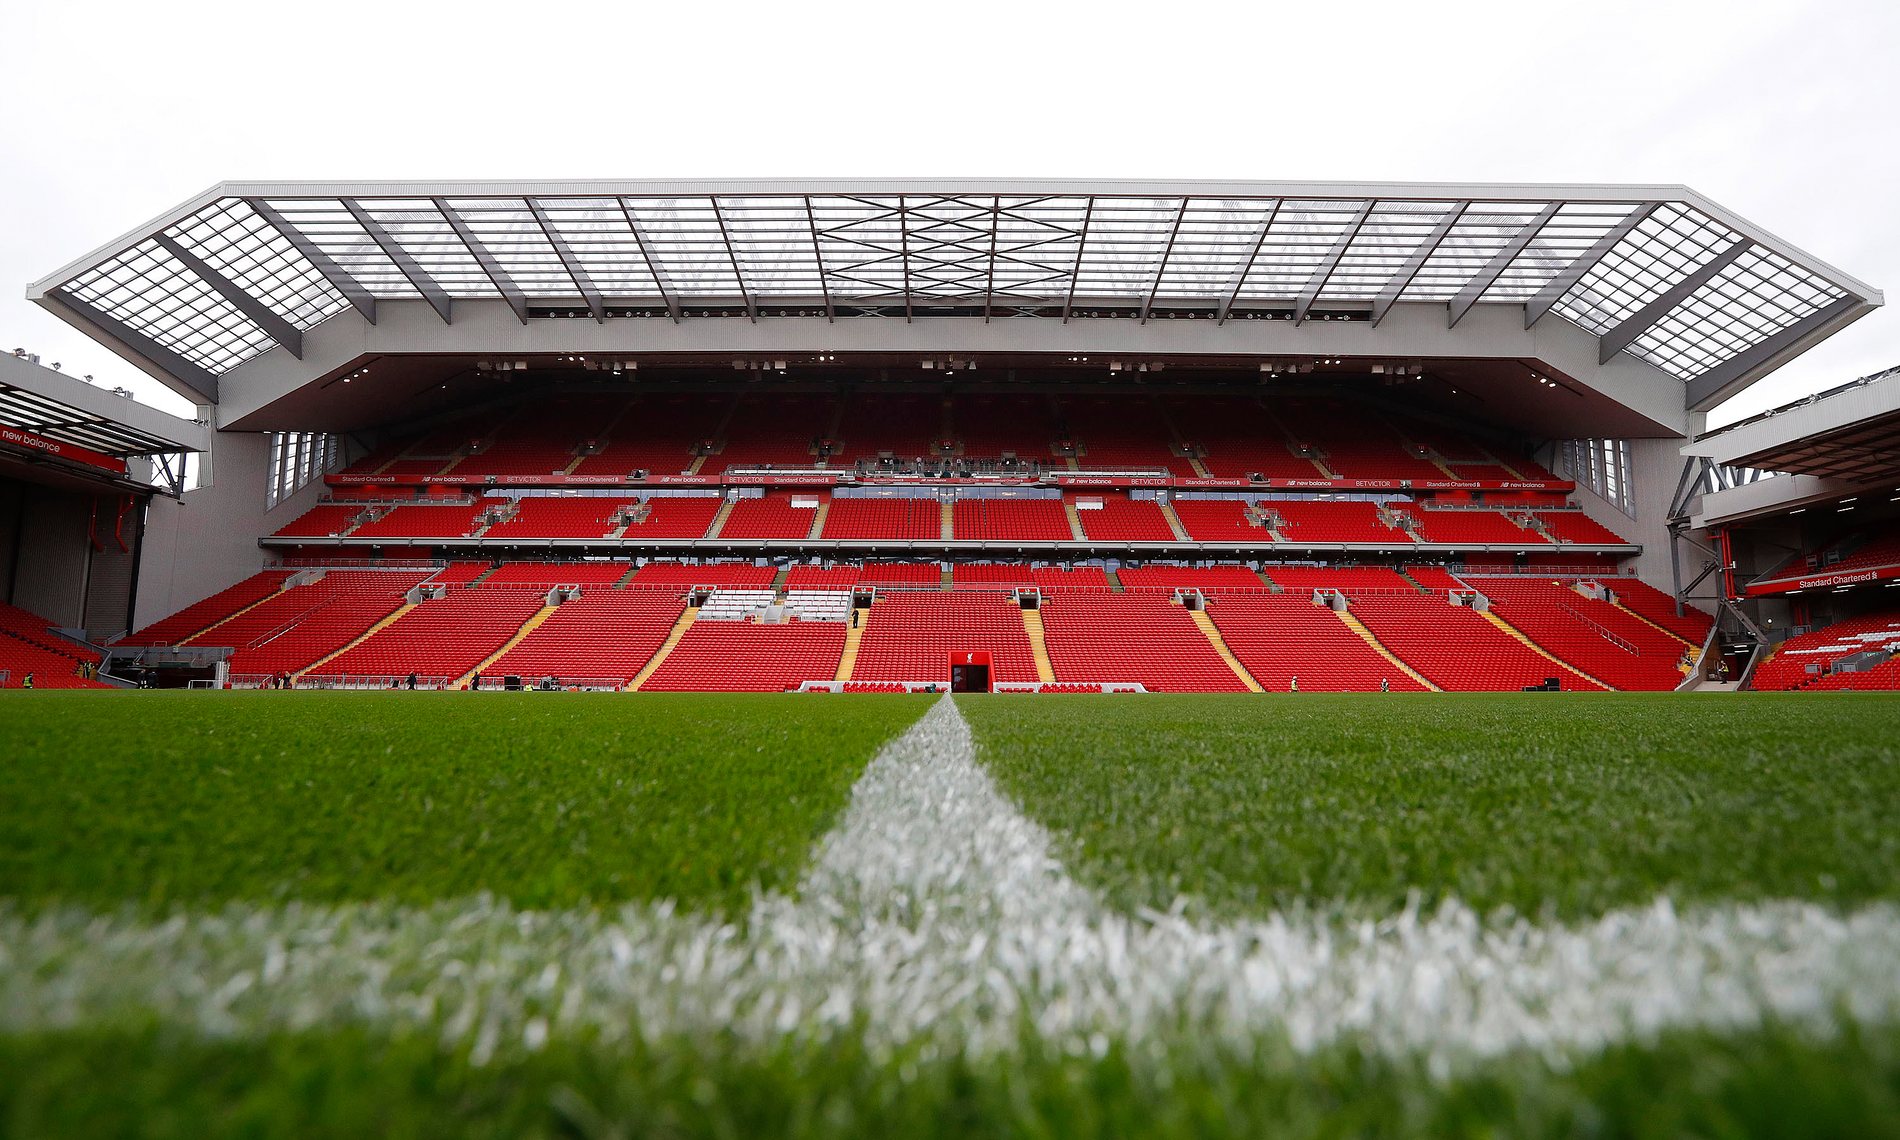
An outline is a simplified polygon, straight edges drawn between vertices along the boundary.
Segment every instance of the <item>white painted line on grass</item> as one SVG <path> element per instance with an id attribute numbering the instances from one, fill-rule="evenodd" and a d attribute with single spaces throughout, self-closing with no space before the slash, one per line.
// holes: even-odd
<path id="1" fill-rule="evenodd" d="M 1294 914 L 1222 924 L 1113 913 L 1059 865 L 1046 832 L 1007 802 L 978 763 L 967 723 L 947 699 L 873 759 L 795 896 L 761 896 L 741 923 L 680 914 L 664 904 L 599 911 L 522 912 L 485 898 L 414 908 L 378 904 L 238 906 L 163 920 L 69 910 L 30 918 L 0 911 L 0 1031 L 17 1032 L 150 1018 L 225 1037 L 353 1023 L 433 1032 L 481 1060 L 584 1030 L 603 1039 L 725 1036 L 760 1043 L 863 1031 L 875 1050 L 927 1039 L 945 1051 L 1009 1052 L 1029 1024 L 1053 1048 L 1098 1051 L 1111 1039 L 1213 1037 L 1242 1043 L 1279 1034 L 1304 1051 L 1347 1039 L 1448 1062 L 1521 1048 L 1566 1054 L 1673 1028 L 1743 1029 L 1771 1018 L 1827 1034 L 1842 1014 L 1868 1022 L 1900 1019 L 1900 908 L 1879 904 L 1845 916 L 1799 901 L 1675 909 L 1666 901 L 1576 924 L 1490 923 L 1458 904 L 1366 922 Z"/>

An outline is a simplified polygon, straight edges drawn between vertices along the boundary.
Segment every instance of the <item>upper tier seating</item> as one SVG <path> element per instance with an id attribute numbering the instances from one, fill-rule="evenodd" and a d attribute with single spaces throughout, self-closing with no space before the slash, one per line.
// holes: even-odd
<path id="1" fill-rule="evenodd" d="M 1385 567 L 1320 567 L 1267 565 L 1261 571 L 1273 582 L 1290 592 L 1305 593 L 1315 590 L 1349 591 L 1355 595 L 1368 591 L 1399 591 L 1417 593 L 1417 588 L 1392 569 Z"/>
<path id="2" fill-rule="evenodd" d="M 1491 599 L 1494 612 L 1545 649 L 1606 685 L 1625 691 L 1670 691 L 1683 681 L 1684 672 L 1679 668 L 1686 648 L 1681 641 L 1607 602 L 1586 597 L 1564 584 L 1541 578 L 1479 578 L 1472 584 Z"/>
<path id="3" fill-rule="evenodd" d="M 1152 564 L 1140 567 L 1125 567 L 1118 571 L 1118 577 L 1128 592 L 1171 592 L 1178 589 L 1198 589 L 1205 593 L 1234 591 L 1265 592 L 1267 587 L 1263 579 L 1247 568 L 1234 566 L 1194 567 Z"/>
<path id="4" fill-rule="evenodd" d="M 284 589 L 215 628 L 185 640 L 184 644 L 233 647 L 236 651 L 228 664 L 231 674 L 239 676 L 295 672 L 346 645 L 403 604 L 406 592 L 429 576 L 426 571 L 355 571 L 331 570 L 316 581 Z"/>
<path id="5" fill-rule="evenodd" d="M 426 504 L 421 502 L 398 506 L 381 518 L 357 527 L 350 537 L 354 539 L 393 538 L 458 538 L 470 534 L 480 526 L 480 516 L 494 504 L 479 499 L 471 503 Z"/>
<path id="6" fill-rule="evenodd" d="M 1771 655 L 1757 665 L 1750 682 L 1751 689 L 1773 691 L 1815 687 L 1826 675 L 1833 662 L 1839 659 L 1874 650 L 1900 650 L 1900 610 L 1885 610 L 1840 622 L 1816 631 L 1789 638 L 1774 649 Z M 1890 674 L 1883 673 L 1871 680 L 1876 682 Z"/>
<path id="7" fill-rule="evenodd" d="M 1830 575 L 1872 569 L 1880 569 L 1900 565 L 1900 534 L 1878 535 L 1855 534 L 1839 541 L 1829 543 L 1802 557 L 1793 560 L 1773 573 L 1758 578 L 1755 584 L 1781 582 L 1823 574 Z"/>
<path id="8" fill-rule="evenodd" d="M 852 677 L 856 681 L 949 681 L 949 655 L 954 652 L 990 651 L 993 682 L 1034 682 L 1038 679 L 1032 651 L 1019 606 L 1011 597 L 987 593 L 907 591 L 882 595 L 865 614 L 862 637 Z"/>
<path id="9" fill-rule="evenodd" d="M 934 445 L 944 438 L 944 416 L 941 398 L 934 395 L 863 393 L 846 400 L 839 430 L 842 453 L 831 460 L 832 467 L 849 467 L 859 460 L 874 460 L 886 452 L 901 461 L 936 454 Z"/>
<path id="10" fill-rule="evenodd" d="M 1465 591 L 1472 588 L 1441 566 L 1425 565 L 1408 565 L 1404 567 L 1405 573 L 1420 585 L 1431 591 Z"/>
<path id="11" fill-rule="evenodd" d="M 1111 494 L 1101 496 L 1099 509 L 1085 506 L 1092 496 L 1077 501 L 1077 516 L 1088 539 L 1098 541 L 1175 541 L 1174 533 L 1157 503 L 1150 499 L 1135 500 L 1122 495 Z"/>
<path id="12" fill-rule="evenodd" d="M 1368 501 L 1294 500 L 1276 500 L 1261 501 L 1260 507 L 1279 515 L 1282 521 L 1278 530 L 1289 543 L 1374 543 L 1387 546 L 1411 545 L 1412 539 L 1405 531 L 1386 525 L 1379 517 L 1379 505 Z"/>
<path id="13" fill-rule="evenodd" d="M 796 566 L 790 568 L 785 585 L 787 589 L 848 589 L 857 584 L 860 574 L 860 568 L 853 563 L 834 567 Z"/>
<path id="14" fill-rule="evenodd" d="M 1283 428 L 1264 407 L 1251 398 L 1210 396 L 1198 398 L 1178 398 L 1167 401 L 1168 413 L 1185 441 L 1204 448 L 1203 465 L 1213 477 L 1243 478 L 1255 473 L 1275 479 L 1311 479 L 1323 477 L 1321 469 L 1311 461 L 1295 454 Z"/>
<path id="15" fill-rule="evenodd" d="M 781 624 L 694 621 L 652 676 L 642 686 L 642 691 L 781 691 L 797 688 L 803 681 L 829 681 L 836 676 L 846 639 L 846 624 L 834 621 L 798 621 Z"/>
<path id="16" fill-rule="evenodd" d="M 952 569 L 954 589 L 1010 589 L 1035 585 L 1035 574 L 1026 563 L 955 563 Z"/>
<path id="17" fill-rule="evenodd" d="M 1441 480 L 1447 478 L 1445 472 L 1429 461 L 1408 453 L 1398 434 L 1364 408 L 1294 399 L 1274 407 L 1273 412 L 1298 442 L 1316 446 L 1324 452 L 1323 465 L 1344 479 Z"/>
<path id="18" fill-rule="evenodd" d="M 488 528 L 483 537 L 494 539 L 574 538 L 603 538 L 617 529 L 613 519 L 615 513 L 630 506 L 636 501 L 629 497 L 582 497 L 525 497 L 519 500 L 518 510 L 514 517 Z"/>
<path id="19" fill-rule="evenodd" d="M 961 498 L 954 503 L 954 536 L 958 540 L 1021 541 L 1072 541 L 1074 536 L 1061 498 Z"/>
<path id="20" fill-rule="evenodd" d="M 1502 512 L 1487 510 L 1414 510 L 1410 511 L 1419 523 L 1418 541 L 1429 543 L 1511 544 L 1537 545 L 1546 543 L 1544 537 L 1536 531 L 1519 525 Z"/>
<path id="21" fill-rule="evenodd" d="M 169 645 L 186 638 L 276 593 L 293 571 L 282 569 L 262 571 L 123 638 L 118 644 L 129 646 Z"/>
<path id="22" fill-rule="evenodd" d="M 687 539 L 703 537 L 722 506 L 722 501 L 717 495 L 687 495 L 677 496 L 655 495 L 646 500 L 648 512 L 645 520 L 628 525 L 625 535 L 630 538 Z"/>
<path id="23" fill-rule="evenodd" d="M 625 475 L 640 469 L 658 475 L 683 475 L 696 462 L 691 450 L 697 445 L 711 441 L 721 419 L 731 405 L 724 400 L 691 393 L 677 392 L 659 395 L 648 393 L 638 396 L 614 419 L 604 422 L 599 431 L 590 431 L 585 439 L 600 444 L 596 452 L 581 459 L 572 473 L 583 475 Z"/>
<path id="24" fill-rule="evenodd" d="M 1085 469 L 1162 469 L 1179 476 L 1192 477 L 1198 475 L 1190 460 L 1172 454 L 1172 442 L 1166 424 L 1152 401 L 1140 397 L 1063 396 L 1058 400 L 1070 440 L 1080 445 L 1079 465 Z"/>
<path id="25" fill-rule="evenodd" d="M 324 503 L 313 507 L 275 532 L 275 537 L 331 537 L 342 533 L 365 508 L 361 504 L 351 503 L 338 504 Z"/>
<path id="26" fill-rule="evenodd" d="M 1683 615 L 1677 616 L 1675 597 L 1633 577 L 1605 577 L 1599 581 L 1611 590 L 1618 604 L 1668 630 L 1699 648 L 1703 645 L 1715 621 L 1710 614 L 1693 605 L 1685 605 Z"/>
<path id="27" fill-rule="evenodd" d="M 833 497 L 822 532 L 824 538 L 848 539 L 935 540 L 941 537 L 941 508 L 937 498 L 880 497 Z"/>
<path id="28" fill-rule="evenodd" d="M 492 664 L 484 674 L 484 684 L 499 684 L 506 675 L 520 676 L 530 684 L 550 675 L 565 683 L 587 680 L 626 684 L 639 673 L 662 644 L 683 610 L 684 602 L 677 594 L 660 591 L 626 591 L 587 588 L 581 595 L 564 601 L 550 616 Z"/>
<path id="29" fill-rule="evenodd" d="M 341 654 L 304 674 L 306 679 L 402 676 L 409 674 L 451 682 L 469 672 L 499 648 L 544 606 L 541 591 L 484 585 L 480 587 L 451 589 L 443 598 L 427 600 Z"/>
<path id="30" fill-rule="evenodd" d="M 942 568 L 938 562 L 893 562 L 865 561 L 859 574 L 859 584 L 888 587 L 940 589 L 942 581 Z"/>
<path id="31" fill-rule="evenodd" d="M 624 560 L 590 561 L 573 562 L 513 561 L 502 563 L 482 582 L 483 586 L 510 586 L 538 588 L 544 590 L 557 586 L 573 585 L 591 588 L 608 588 L 621 581 L 632 569 L 632 563 Z"/>
<path id="32" fill-rule="evenodd" d="M 1026 462 L 1037 462 L 1048 465 L 1054 462 L 1051 444 L 1057 434 L 1051 419 L 1051 406 L 1047 397 L 1035 395 L 960 394 L 953 398 L 953 431 L 964 457 L 975 459 L 997 459 L 1007 452 Z"/>
<path id="33" fill-rule="evenodd" d="M 1111 588 L 1104 570 L 1099 567 L 1088 566 L 1071 568 L 1044 567 L 1032 570 L 1032 581 L 1041 592 L 1070 591 L 1109 592 Z"/>
<path id="34" fill-rule="evenodd" d="M 1565 690 L 1599 689 L 1597 685 L 1530 649 L 1468 607 L 1450 605 L 1443 594 L 1375 593 L 1351 597 L 1351 612 L 1394 654 L 1442 689 L 1458 691 L 1517 690 L 1556 675 Z"/>
<path id="35" fill-rule="evenodd" d="M 816 505 L 793 506 L 793 497 L 802 502 L 815 504 L 824 497 L 808 493 L 792 494 L 772 490 L 761 497 L 738 499 L 720 530 L 720 537 L 731 539 L 802 539 L 809 535 L 817 514 Z"/>
<path id="36" fill-rule="evenodd" d="M 52 623 L 44 617 L 8 604 L 0 604 L 0 670 L 6 673 L 5 685 L 19 688 L 28 674 L 32 675 L 35 688 L 58 689 L 104 688 L 109 686 L 82 675 L 82 662 L 95 667 L 101 662 L 101 655 L 51 632 Z"/>
<path id="37" fill-rule="evenodd" d="M 747 562 L 720 562 L 693 564 L 662 561 L 651 561 L 640 567 L 628 585 L 639 587 L 744 587 L 761 588 L 769 586 L 778 575 L 773 567 L 759 567 Z"/>
<path id="38" fill-rule="evenodd" d="M 1552 538 L 1557 542 L 1596 545 L 1624 544 L 1628 541 L 1579 511 L 1549 511 L 1537 513 L 1537 517 L 1544 523 Z"/>
<path id="39" fill-rule="evenodd" d="M 723 445 L 719 453 L 708 456 L 700 471 L 704 474 L 718 474 L 733 466 L 813 467 L 817 461 L 813 451 L 812 442 L 824 435 L 834 415 L 835 405 L 829 396 L 802 393 L 746 394 L 739 399 L 725 428 Z"/>
<path id="40" fill-rule="evenodd" d="M 1234 499 L 1182 498 L 1176 497 L 1171 505 L 1191 539 L 1199 542 L 1222 543 L 1263 543 L 1272 541 L 1272 535 L 1256 515 L 1249 512 L 1247 502 Z"/>
<path id="41" fill-rule="evenodd" d="M 1246 686 L 1225 662 L 1185 608 L 1166 597 L 1149 594 L 1106 595 L 1084 594 L 1052 594 L 1041 606 L 1047 650 L 1058 681 L 1099 683 L 1136 682 L 1156 692 L 1246 692 Z"/>
<path id="42" fill-rule="evenodd" d="M 1386 681 L 1392 691 L 1424 691 L 1424 687 L 1392 664 L 1328 608 L 1314 604 L 1307 595 L 1290 594 L 1225 595 L 1211 602 L 1207 610 L 1228 646 L 1262 688 L 1269 692 L 1288 691 L 1297 676 L 1301 692 L 1372 692 Z"/>

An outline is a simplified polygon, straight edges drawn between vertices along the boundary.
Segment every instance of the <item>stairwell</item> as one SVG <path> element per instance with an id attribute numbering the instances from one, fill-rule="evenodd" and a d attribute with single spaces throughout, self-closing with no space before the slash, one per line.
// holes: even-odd
<path id="1" fill-rule="evenodd" d="M 1168 499 L 1158 499 L 1156 501 L 1176 540 L 1183 542 L 1188 542 L 1192 541 Z"/>
<path id="2" fill-rule="evenodd" d="M 1081 542 L 1086 540 L 1079 514 L 1073 501 L 1065 498 L 1063 502 L 1065 513 L 1067 517 L 1073 541 Z"/>
<path id="3" fill-rule="evenodd" d="M 953 573 L 950 565 L 941 565 L 940 570 L 939 589 L 943 591 L 949 591 L 953 589 Z"/>
<path id="4" fill-rule="evenodd" d="M 1045 628 L 1038 609 L 1022 609 L 1021 614 L 1024 627 L 1030 643 L 1039 682 L 1051 683 L 1057 680 L 1047 650 Z"/>
<path id="5" fill-rule="evenodd" d="M 1608 691 L 1615 691 L 1614 686 L 1606 684 L 1552 654 L 1516 628 L 1487 608 L 1479 611 L 1481 616 L 1498 628 L 1559 668 L 1584 679 Z"/>
<path id="6" fill-rule="evenodd" d="M 512 650 L 559 609 L 559 605 L 545 605 L 525 622 L 511 637 L 473 669 L 455 680 L 450 687 L 458 689 L 470 683 L 474 676 L 488 672 L 495 663 Z"/>
<path id="7" fill-rule="evenodd" d="M 624 589 L 629 585 L 638 572 L 639 567 L 637 565 L 630 566 L 627 572 L 613 584 L 612 589 Z"/>
<path id="8" fill-rule="evenodd" d="M 737 506 L 737 500 L 731 499 L 726 499 L 718 510 L 703 537 L 707 539 L 714 539 L 718 538 L 723 527 Z"/>
<path id="9" fill-rule="evenodd" d="M 865 628 L 867 624 L 873 608 L 868 607 L 861 610 L 852 610 L 856 617 L 855 623 L 848 624 L 846 640 L 834 680 L 840 682 L 851 681 Z"/>
<path id="10" fill-rule="evenodd" d="M 422 603 L 405 603 L 396 610 L 341 647 L 311 664 L 293 672 L 293 680 L 299 680 L 310 673 L 361 644 L 375 634 L 388 627 L 418 607 Z"/>
<path id="11" fill-rule="evenodd" d="M 1213 621 L 1203 609 L 1189 609 L 1188 614 L 1219 655 L 1249 692 L 1260 693 L 1264 691 L 1262 687 L 1244 667 L 1224 641 Z"/>
<path id="12" fill-rule="evenodd" d="M 1121 594 L 1126 592 L 1125 586 L 1121 581 L 1117 571 L 1104 568 L 1104 574 L 1112 593 Z"/>
<path id="13" fill-rule="evenodd" d="M 1284 592 L 1281 586 L 1275 583 L 1269 575 L 1266 569 L 1263 567 L 1255 570 L 1254 572 L 1269 589 L 1276 593 Z"/>
<path id="14" fill-rule="evenodd" d="M 815 508 L 813 520 L 809 531 L 805 538 L 810 539 L 816 539 L 820 537 L 827 518 L 832 499 L 828 496 L 819 501 L 819 505 Z"/>
<path id="15" fill-rule="evenodd" d="M 945 541 L 954 540 L 954 506 L 953 501 L 940 501 L 940 539 Z"/>
<path id="16" fill-rule="evenodd" d="M 1420 594 L 1427 594 L 1431 592 L 1420 582 L 1418 582 L 1403 566 L 1399 566 L 1394 568 L 1401 578 L 1402 578 L 1413 586 Z"/>
<path id="17" fill-rule="evenodd" d="M 787 565 L 779 568 L 769 588 L 773 591 L 775 598 L 781 599 L 789 578 L 791 567 Z"/>
<path id="18" fill-rule="evenodd" d="M 628 684 L 627 691 L 638 691 L 641 687 L 658 669 L 696 619 L 699 611 L 698 606 L 687 606 L 653 657 Z"/>
<path id="19" fill-rule="evenodd" d="M 1429 691 L 1439 692 L 1443 690 L 1399 658 L 1378 639 L 1376 635 L 1348 610 L 1333 610 L 1335 615 L 1366 642 L 1374 651 L 1378 653 L 1398 670 Z"/>

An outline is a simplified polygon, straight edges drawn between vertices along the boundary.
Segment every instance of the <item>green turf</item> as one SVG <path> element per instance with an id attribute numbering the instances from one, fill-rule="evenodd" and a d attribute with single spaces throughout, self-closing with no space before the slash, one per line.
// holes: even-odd
<path id="1" fill-rule="evenodd" d="M 1794 897 L 1844 905 L 1900 895 L 1900 697 L 1869 694 L 1639 695 L 1280 695 L 1246 696 L 959 698 L 987 764 L 1009 794 L 1051 828 L 1076 873 L 1122 907 L 1166 907 L 1182 895 L 1229 914 L 1341 901 L 1385 912 L 1419 891 L 1428 905 L 1450 894 L 1483 911 L 1500 906 L 1573 918 L 1669 894 L 1679 902 Z"/>
<path id="2" fill-rule="evenodd" d="M 351 1030 L 240 1042 L 210 1041 L 149 1030 L 114 1030 L 0 1039 L 0 1133 L 12 1136 L 138 1136 L 187 1140 L 261 1136 L 408 1137 L 932 1138 L 1471 1137 L 1849 1137 L 1865 1140 L 1900 1136 L 1900 1031 L 1850 1029 L 1844 1037 L 1820 1043 L 1778 1028 L 1722 1036 L 1689 1032 L 1556 1064 L 1527 1054 L 1468 1064 L 1436 1077 L 1420 1059 L 1389 1060 L 1344 1046 L 1307 1058 L 1269 1039 L 1247 1054 L 1179 1040 L 1135 1046 L 1107 1043 L 1099 1057 L 1052 1054 L 1026 1039 L 1021 1055 L 991 1060 L 869 1057 L 848 1041 L 740 1053 L 708 1040 L 628 1053 L 563 1042 L 478 1066 L 419 1037 L 386 1038 Z"/>
<path id="3" fill-rule="evenodd" d="M 788 888 L 871 754 L 928 708 L 922 699 L 870 696 L 841 701 L 809 696 L 662 694 L 155 693 L 17 692 L 0 693 L 0 736 L 8 743 L 0 774 L 0 896 L 28 908 L 58 901 L 113 909 L 128 902 L 156 909 L 237 899 L 324 901 L 373 898 L 415 903 L 486 890 L 530 908 L 670 897 L 690 907 L 740 908 L 753 886 Z"/>

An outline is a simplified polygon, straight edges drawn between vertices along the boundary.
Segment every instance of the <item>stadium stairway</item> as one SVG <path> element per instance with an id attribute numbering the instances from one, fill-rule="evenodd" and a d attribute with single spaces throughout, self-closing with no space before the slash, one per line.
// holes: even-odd
<path id="1" fill-rule="evenodd" d="M 717 539 L 724 526 L 738 504 L 738 500 L 732 499 L 726 499 L 715 515 L 703 537 L 709 539 Z"/>
<path id="2" fill-rule="evenodd" d="M 699 611 L 698 606 L 687 606 L 654 655 L 627 686 L 627 691 L 639 691 L 641 687 L 658 669 L 697 618 Z"/>
<path id="3" fill-rule="evenodd" d="M 1063 504 L 1072 534 L 1073 540 L 1079 542 L 1087 540 L 1074 501 L 1065 497 Z"/>
<path id="4" fill-rule="evenodd" d="M 1190 618 L 1208 640 L 1217 653 L 1246 687 L 1248 692 L 1263 693 L 1263 688 L 1244 667 L 1231 650 L 1206 612 L 1200 609 L 1192 609 L 1188 611 Z"/>
<path id="5" fill-rule="evenodd" d="M 1402 660 L 1378 639 L 1376 635 L 1348 610 L 1334 610 L 1333 613 L 1359 636 L 1375 651 L 1396 668 L 1430 692 L 1443 692 L 1441 688 Z M 1421 587 L 1420 593 L 1426 593 Z"/>
<path id="6" fill-rule="evenodd" d="M 190 641 L 222 626 L 255 608 L 264 604 L 281 593 L 284 588 L 284 583 L 280 582 L 276 590 L 232 612 L 197 631 L 177 638 L 176 643 L 182 644 Z"/>
<path id="7" fill-rule="evenodd" d="M 1614 686 L 1609 685 L 1558 658 L 1513 626 L 1488 609 L 1474 611 L 1486 620 L 1562 670 L 1584 679 L 1606 691 L 1616 691 Z"/>
<path id="8" fill-rule="evenodd" d="M 855 667 L 865 627 L 869 623 L 872 607 L 861 610 L 852 610 L 858 616 L 855 622 L 848 623 L 845 642 L 834 680 L 841 682 L 850 682 Z"/>
<path id="9" fill-rule="evenodd" d="M 1629 608 L 1620 601 L 1611 601 L 1609 603 L 1639 622 L 1652 628 L 1689 648 L 1699 655 L 1702 649 L 1702 645 L 1692 642 L 1678 633 Z"/>
<path id="10" fill-rule="evenodd" d="M 822 531 L 831 506 L 831 499 L 829 495 L 821 499 L 815 511 L 811 527 L 806 536 L 807 539 L 817 539 Z"/>
<path id="11" fill-rule="evenodd" d="M 398 621 L 407 614 L 418 607 L 419 603 L 406 602 L 391 613 L 373 624 L 369 628 L 339 648 L 293 673 L 293 680 L 300 680 L 305 676 L 360 645 L 379 632 Z"/>
<path id="12" fill-rule="evenodd" d="M 954 516 L 954 503 L 950 501 L 941 501 L 940 506 L 939 539 L 946 541 L 953 540 L 955 536 Z M 945 588 L 948 588 L 947 582 Z"/>
<path id="13" fill-rule="evenodd" d="M 1163 499 L 1157 499 L 1156 501 L 1165 520 L 1172 531 L 1177 541 L 1188 542 L 1192 540 L 1170 501 Z"/>
<path id="14" fill-rule="evenodd" d="M 1126 588 L 1120 579 L 1118 571 L 1104 568 L 1104 576 L 1108 583 L 1112 593 L 1121 594 L 1126 592 Z M 1071 505 L 1071 516 L 1074 517 L 1073 507 Z"/>
<path id="15" fill-rule="evenodd" d="M 1024 626 L 1029 639 L 1039 681 L 1052 684 L 1056 679 L 1054 670 L 1047 651 L 1045 632 L 1040 611 L 1035 609 L 1023 609 L 1021 613 Z"/>
<path id="16" fill-rule="evenodd" d="M 512 636 L 468 673 L 455 680 L 449 687 L 459 689 L 470 683 L 474 676 L 488 672 L 497 661 L 520 644 L 526 637 L 558 611 L 559 607 L 554 605 L 544 605 L 521 626 Z"/>

